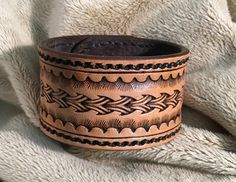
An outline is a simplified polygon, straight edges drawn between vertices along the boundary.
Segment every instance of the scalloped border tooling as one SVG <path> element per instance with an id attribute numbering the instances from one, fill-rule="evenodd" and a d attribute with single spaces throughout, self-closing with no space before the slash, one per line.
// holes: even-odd
<path id="1" fill-rule="evenodd" d="M 130 96 L 125 96 L 121 95 L 119 100 L 115 100 L 106 96 L 98 95 L 96 99 L 92 99 L 82 94 L 76 92 L 74 96 L 68 94 L 65 90 L 59 89 L 56 91 L 51 88 L 48 84 L 44 84 L 41 80 L 40 84 L 41 86 L 41 97 L 45 97 L 48 103 L 57 103 L 59 106 L 59 108 L 67 108 L 71 107 L 75 109 L 75 112 L 82 112 L 95 111 L 97 115 L 106 115 L 111 113 L 115 111 L 123 115 L 127 115 L 140 110 L 141 114 L 145 114 L 157 109 L 161 112 L 168 108 L 171 105 L 174 109 L 178 104 L 178 103 L 183 101 L 182 92 L 178 90 L 174 90 L 173 94 L 161 93 L 159 97 L 152 96 L 147 94 L 138 99 L 134 98 Z"/>
<path id="2" fill-rule="evenodd" d="M 118 75 L 118 73 L 116 77 L 111 77 L 101 72 L 100 73 L 104 75 L 100 75 L 102 76 L 95 74 L 96 75 L 90 74 L 76 74 L 81 71 L 79 70 L 75 71 L 71 71 L 66 73 L 60 70 L 55 70 L 55 68 L 50 68 L 44 65 L 41 65 L 40 68 L 42 72 L 43 70 L 56 76 L 59 76 L 68 79 L 74 79 L 80 81 L 84 81 L 87 79 L 89 79 L 94 82 L 100 82 L 104 79 L 109 82 L 112 83 L 116 82 L 119 80 L 123 82 L 124 83 L 130 83 L 134 81 L 141 83 L 143 83 L 147 81 L 147 80 L 156 81 L 162 80 L 163 81 L 173 80 L 184 76 L 186 70 L 182 69 L 184 67 L 179 68 L 180 71 L 177 73 L 170 73 L 169 75 L 165 76 L 160 73 L 161 74 L 149 74 L 145 76 L 141 74 L 141 78 L 140 75 L 136 75 L 130 76 L 133 74 L 137 74 L 135 73 L 130 73 L 130 75 L 126 75 L 129 77 L 125 77 L 121 76 L 123 74 Z M 174 70 L 168 70 L 168 72 L 172 72 Z"/>
<path id="3" fill-rule="evenodd" d="M 136 64 L 138 65 L 130 64 L 125 65 L 121 64 L 106 64 L 104 65 L 101 63 L 84 62 L 80 61 L 74 61 L 67 59 L 68 60 L 61 59 L 63 58 L 52 57 L 49 55 L 47 55 L 39 51 L 38 53 L 41 58 L 45 61 L 52 63 L 60 64 L 68 66 L 79 67 L 83 68 L 96 69 L 101 69 L 106 70 L 110 69 L 115 70 L 139 70 L 143 69 L 144 70 L 153 69 L 153 70 L 169 68 L 175 68 L 184 64 L 188 61 L 189 58 L 182 59 L 175 62 L 166 63 L 148 64 Z"/>
<path id="4" fill-rule="evenodd" d="M 177 70 L 162 70 L 165 71 L 171 72 L 167 74 L 157 73 L 152 74 L 152 73 L 145 74 L 137 73 L 134 72 L 125 74 L 125 72 L 120 74 L 110 73 L 112 74 L 100 72 L 93 74 L 95 73 L 89 73 L 91 72 L 85 73 L 81 72 L 81 70 L 74 70 L 64 71 L 60 70 L 65 68 L 57 68 L 51 64 L 50 67 L 45 65 L 40 65 L 41 69 L 46 71 L 56 76 L 60 76 L 65 78 L 70 79 L 74 78 L 79 81 L 85 81 L 88 77 L 91 81 L 96 82 L 100 82 L 104 77 L 107 81 L 113 83 L 118 81 L 116 80 L 120 80 L 125 83 L 130 83 L 134 81 L 136 81 L 142 83 L 149 79 L 153 81 L 158 81 L 159 79 L 165 81 L 169 80 L 170 79 L 175 79 L 184 75 L 185 71 L 184 67 L 181 67 Z"/>
<path id="5" fill-rule="evenodd" d="M 115 141 L 116 142 L 102 141 L 94 140 L 82 139 L 78 137 L 73 137 L 57 131 L 58 130 L 53 129 L 42 122 L 41 121 L 41 126 L 48 132 L 53 135 L 55 135 L 58 137 L 60 137 L 66 140 L 69 140 L 73 142 L 77 142 L 83 144 L 94 145 L 103 146 L 116 147 L 120 147 L 137 146 L 141 146 L 147 144 L 158 143 L 158 142 L 166 140 L 174 136 L 179 132 L 181 127 L 179 126 L 177 129 L 170 133 L 163 136 L 157 137 L 155 137 L 149 140 L 148 139 L 144 139 L 140 141 L 136 140 L 132 141 L 125 141 L 121 142 Z"/>
<path id="6" fill-rule="evenodd" d="M 121 78 L 118 78 L 116 82 L 109 82 L 105 76 L 103 77 L 102 78 L 100 82 L 94 82 L 89 76 L 83 81 L 78 80 L 74 75 L 70 78 L 65 77 L 63 73 L 59 75 L 55 75 L 53 70 L 49 72 L 41 67 L 40 66 L 40 70 L 41 78 L 45 78 L 50 82 L 59 84 L 61 87 L 65 87 L 72 84 L 72 88 L 75 89 L 83 87 L 87 87 L 95 89 L 104 89 L 110 90 L 115 89 L 127 91 L 133 89 L 135 84 L 135 87 L 140 85 L 144 83 L 148 85 L 153 84 L 151 85 L 155 84 L 161 87 L 162 88 L 166 86 L 166 85 L 170 85 L 174 86 L 184 81 L 184 73 L 185 75 L 184 71 L 183 74 L 178 74 L 177 78 L 173 78 L 171 74 L 167 80 L 165 80 L 161 75 L 159 79 L 154 81 L 149 77 L 146 78 L 145 82 L 140 82 L 135 78 L 131 81 L 132 84 L 124 82 Z"/>
<path id="7" fill-rule="evenodd" d="M 159 119 L 156 119 L 156 122 L 150 121 L 146 123 L 142 122 L 141 121 L 142 125 L 140 125 L 134 126 L 132 122 L 128 124 L 124 124 L 123 126 L 115 125 L 116 123 L 117 125 L 118 120 L 113 120 L 109 121 L 114 123 L 110 123 L 110 125 L 106 126 L 103 125 L 105 124 L 91 124 L 91 121 L 83 122 L 85 123 L 77 124 L 75 120 L 75 122 L 70 121 L 66 121 L 62 118 L 54 115 L 50 113 L 41 107 L 39 108 L 40 112 L 40 116 L 42 120 L 48 124 L 50 123 L 57 126 L 62 130 L 66 132 L 70 131 L 75 134 L 76 133 L 89 133 L 98 132 L 99 129 L 99 135 L 102 135 L 109 131 L 117 135 L 121 134 L 126 131 L 129 130 L 135 135 L 137 131 L 141 129 L 145 131 L 147 133 L 151 131 L 152 130 L 160 130 L 163 126 L 170 127 L 177 124 L 181 122 L 181 113 L 179 110 L 176 114 L 176 115 L 171 118 L 167 120 L 159 121 Z"/>

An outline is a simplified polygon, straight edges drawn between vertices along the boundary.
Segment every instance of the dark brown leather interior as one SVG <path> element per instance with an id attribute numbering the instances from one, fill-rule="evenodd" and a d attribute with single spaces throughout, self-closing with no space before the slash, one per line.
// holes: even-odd
<path id="1" fill-rule="evenodd" d="M 148 56 L 167 56 L 171 54 L 179 55 L 184 54 L 189 51 L 187 49 L 179 45 L 163 41 L 148 39 L 143 39 L 130 36 L 110 36 L 106 35 L 102 36 L 90 35 L 83 35 L 81 36 L 71 36 L 53 39 L 50 39 L 50 41 L 42 43 L 42 46 L 62 52 L 67 53 L 73 53 L 82 55 L 93 56 L 114 56 L 125 56 L 123 57 L 129 56 L 134 57 L 139 56 L 137 57 Z"/>

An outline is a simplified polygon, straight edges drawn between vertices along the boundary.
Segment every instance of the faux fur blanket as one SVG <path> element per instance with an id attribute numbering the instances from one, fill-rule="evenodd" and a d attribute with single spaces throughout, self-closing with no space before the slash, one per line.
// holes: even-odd
<path id="1" fill-rule="evenodd" d="M 217 181 L 236 181 L 236 75 L 236 23 L 236 0 L 174 0 L 52 0 L 1 0 L 0 5 L 0 99 L 5 101 L 0 101 L 0 178 L 5 181 L 103 181 Z M 184 102 L 185 106 L 184 110 L 183 127 L 178 138 L 168 144 L 143 150 L 118 152 L 87 150 L 65 146 L 43 135 L 38 128 L 39 123 L 37 111 L 37 103 L 39 92 L 39 66 L 36 46 L 38 42 L 49 37 L 75 34 L 125 34 L 139 37 L 163 39 L 182 44 L 189 48 L 192 53 L 187 69 Z"/>

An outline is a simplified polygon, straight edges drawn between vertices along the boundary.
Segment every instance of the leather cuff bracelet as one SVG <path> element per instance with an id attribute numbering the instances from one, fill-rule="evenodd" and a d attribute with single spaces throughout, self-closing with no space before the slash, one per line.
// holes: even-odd
<path id="1" fill-rule="evenodd" d="M 183 101 L 184 72 L 189 53 L 187 49 L 179 45 L 163 41 L 137 38 L 129 36 L 102 36 L 90 35 L 88 36 L 74 36 L 53 38 L 42 42 L 39 46 L 41 87 L 40 92 L 40 112 L 41 130 L 50 137 L 58 141 L 68 144 L 81 147 L 99 149 L 117 150 L 138 149 L 155 146 L 173 140 L 180 129 L 181 117 L 181 109 Z"/>

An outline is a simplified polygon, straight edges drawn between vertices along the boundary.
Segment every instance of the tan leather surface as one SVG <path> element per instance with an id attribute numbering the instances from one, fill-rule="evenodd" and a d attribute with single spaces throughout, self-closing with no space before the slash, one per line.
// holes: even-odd
<path id="1" fill-rule="evenodd" d="M 111 150 L 119 150 L 138 149 L 155 146 L 169 141 L 174 138 L 180 129 L 181 117 L 181 109 L 183 101 L 184 72 L 189 52 L 184 47 L 162 41 L 143 39 L 126 36 L 75 36 L 50 39 L 39 45 L 41 89 L 40 100 L 40 110 L 41 128 L 44 133 L 50 137 L 61 142 L 81 147 Z"/>

